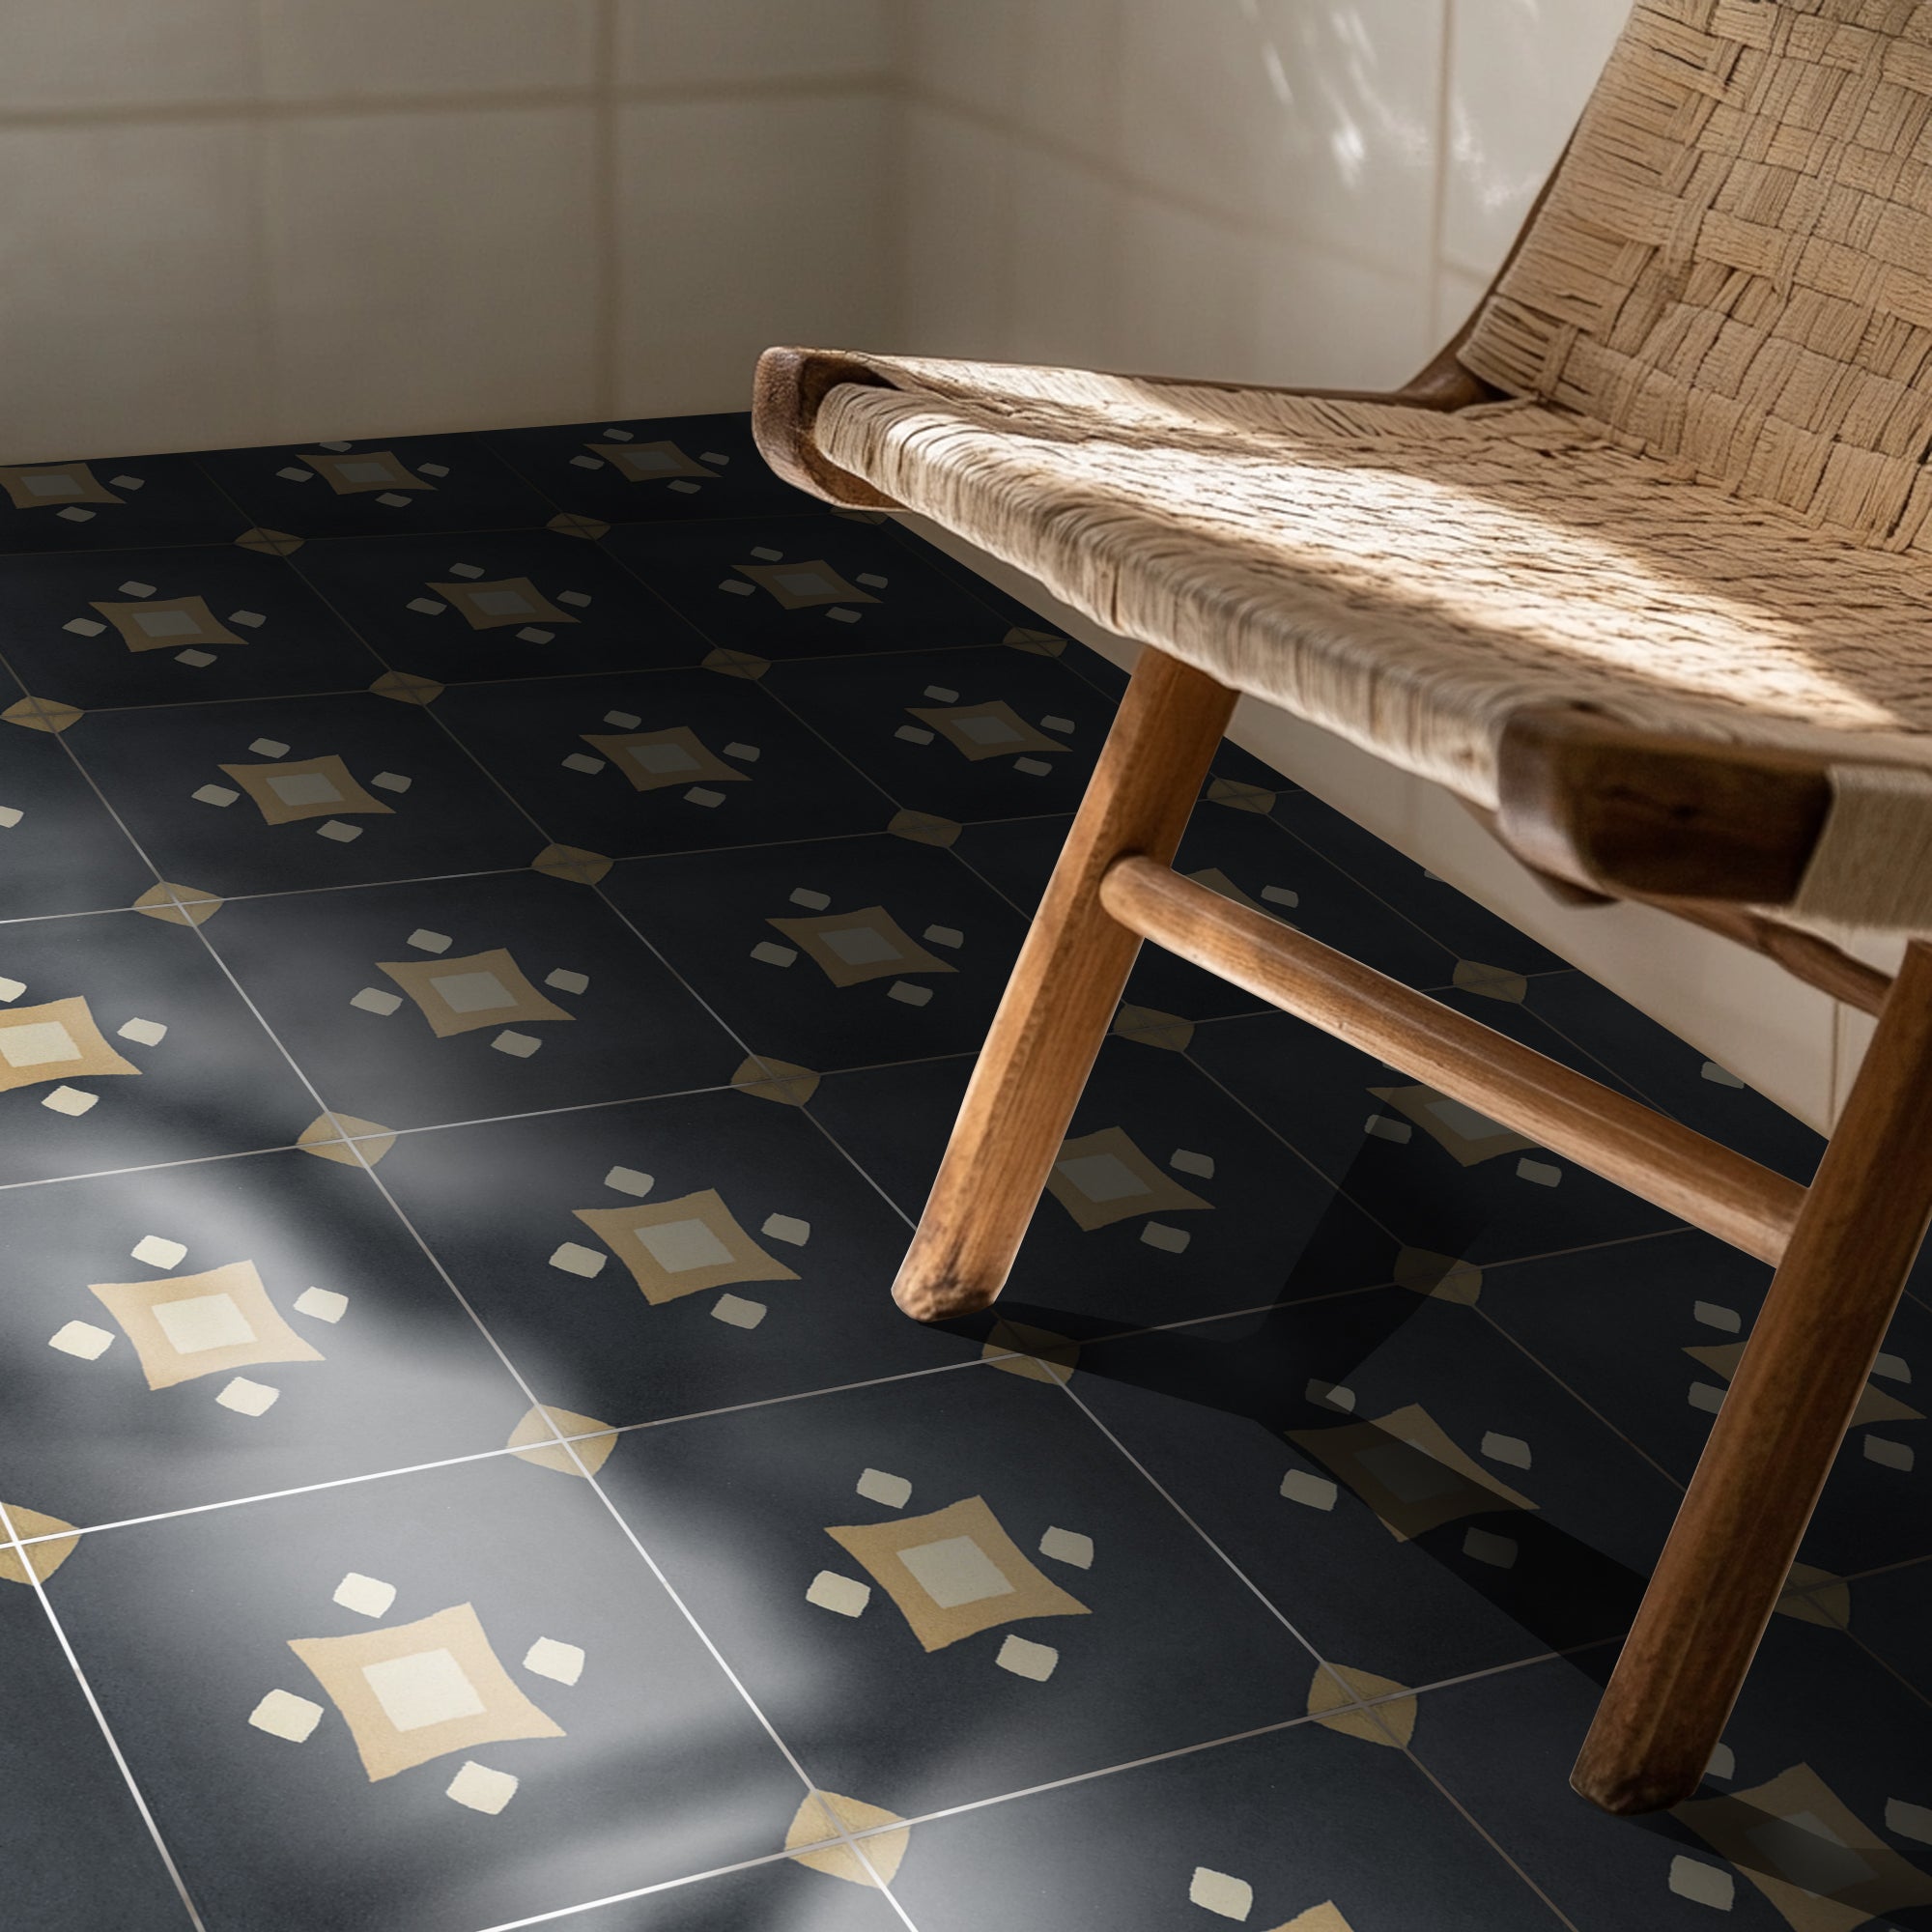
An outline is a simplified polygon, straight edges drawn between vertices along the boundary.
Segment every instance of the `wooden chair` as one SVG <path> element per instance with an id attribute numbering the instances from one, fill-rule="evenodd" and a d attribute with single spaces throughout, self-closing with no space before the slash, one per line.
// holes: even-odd
<path id="1" fill-rule="evenodd" d="M 1805 1529 L 1932 1212 L 1932 9 L 1887 0 L 1641 0 L 1512 259 L 1465 329 L 1411 384 L 1381 397 L 785 349 L 768 352 L 757 373 L 757 435 L 778 470 L 835 503 L 920 511 L 1035 576 L 1099 623 L 1147 644 L 988 1038 L 895 1294 L 926 1321 L 981 1309 L 999 1293 L 1144 938 L 1170 949 L 1776 1266 L 1775 1279 L 1572 1777 L 1577 1791 L 1613 1812 L 1667 1806 L 1698 1786 Z M 1182 827 L 1238 693 L 1269 699 L 1459 793 L 1524 863 L 1579 898 L 1646 900 L 1731 936 L 1879 1019 L 1869 1054 L 1808 1189 L 1172 870 Z M 1907 935 L 1903 967 L 1889 980 L 1832 944 L 1847 927 Z"/>

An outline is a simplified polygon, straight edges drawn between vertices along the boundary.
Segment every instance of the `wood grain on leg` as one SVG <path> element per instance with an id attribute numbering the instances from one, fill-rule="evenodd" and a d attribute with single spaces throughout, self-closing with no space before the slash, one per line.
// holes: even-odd
<path id="1" fill-rule="evenodd" d="M 940 1171 L 893 1293 L 905 1312 L 928 1321 L 969 1313 L 990 1304 L 1002 1289 L 1121 996 L 1141 940 L 1102 910 L 1097 888 L 1108 866 L 1124 853 L 1141 853 L 1170 863 L 1236 701 L 1236 694 L 1163 652 L 1144 650 L 985 1042 Z"/>
<path id="2" fill-rule="evenodd" d="M 1693 1792 L 1720 1735 L 1854 1411 L 1932 1212 L 1932 948 L 1911 946 L 1845 1110 L 1821 1164 L 1575 1771 L 1574 1788 L 1607 1811 L 1640 1812 L 1668 1806 Z"/>

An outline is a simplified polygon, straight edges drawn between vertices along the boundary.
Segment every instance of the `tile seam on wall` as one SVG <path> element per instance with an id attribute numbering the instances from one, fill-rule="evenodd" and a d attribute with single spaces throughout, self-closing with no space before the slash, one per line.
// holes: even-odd
<path id="1" fill-rule="evenodd" d="M 1003 140 L 1011 150 L 1031 149 L 1109 186 L 1124 190 L 1170 211 L 1183 213 L 1236 240 L 1285 242 L 1392 280 L 1402 277 L 1406 266 L 1389 255 L 1355 249 L 1294 224 L 1245 220 L 1238 212 L 1199 199 L 1106 160 L 1073 144 L 1057 141 L 1014 121 L 915 84 L 903 89 L 906 106 L 951 118 Z"/>
<path id="2" fill-rule="evenodd" d="M 658 86 L 611 80 L 580 85 L 408 94 L 120 103 L 40 110 L 0 107 L 0 131 L 298 119 L 409 116 L 456 112 L 594 106 L 605 97 L 621 105 L 697 105 L 769 98 L 817 98 L 856 94 L 893 96 L 896 90 L 888 75 L 844 74 L 752 77 L 737 81 Z"/>

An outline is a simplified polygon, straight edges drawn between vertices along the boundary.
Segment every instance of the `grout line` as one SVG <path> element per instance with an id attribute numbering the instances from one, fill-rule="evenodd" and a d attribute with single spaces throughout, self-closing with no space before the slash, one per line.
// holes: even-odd
<path id="1" fill-rule="evenodd" d="M 72 1644 L 52 1605 L 37 1565 L 28 1558 L 5 1504 L 0 1502 L 0 1530 L 5 1532 L 37 1597 L 54 1639 L 61 1650 L 130 1797 L 195 1932 L 207 1932 L 206 1924 L 90 1681 L 82 1667 Z"/>
<path id="2" fill-rule="evenodd" d="M 781 99 L 891 96 L 891 86 L 883 74 L 856 72 L 850 74 L 779 75 L 671 85 L 621 82 L 602 76 L 581 83 L 434 93 L 361 94 L 194 99 L 179 102 L 136 101 L 105 105 L 0 108 L 0 131 L 312 120 L 329 118 L 381 119 L 553 108 L 595 108 L 604 93 L 618 103 L 672 106 Z"/>
<path id="3" fill-rule="evenodd" d="M 1345 1705 L 1355 1705 L 1360 1700 L 1333 1670 L 1318 1649 L 1186 1509 L 1072 1388 L 1070 1378 L 1064 1380 L 1057 1376 L 1052 1378 L 1086 1418 L 1139 1474 L 1315 1662 L 1319 1674 L 1327 1676 L 1342 1693 Z"/>
<path id="4" fill-rule="evenodd" d="M 595 252 L 591 362 L 590 372 L 595 400 L 601 411 L 619 415 L 621 327 L 619 143 L 617 121 L 617 24 L 614 0 L 598 0 L 594 25 L 596 72 L 592 128 L 592 227 Z"/>

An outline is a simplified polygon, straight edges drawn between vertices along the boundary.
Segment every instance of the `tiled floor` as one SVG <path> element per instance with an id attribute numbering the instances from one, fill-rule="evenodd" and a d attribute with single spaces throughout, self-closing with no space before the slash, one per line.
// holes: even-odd
<path id="1" fill-rule="evenodd" d="M 1120 675 L 885 520 L 827 512 L 774 481 L 734 416 L 0 471 L 0 1925 L 69 1932 L 1400 1932 L 1932 1926 L 1932 1473 L 1915 1466 L 1932 1302 L 1908 1299 L 1739 1712 L 1699 1798 L 1671 1816 L 1613 1822 L 1570 1795 L 1565 1773 L 1762 1292 L 1766 1271 L 1415 1084 L 1163 955 L 1144 957 L 998 1317 L 928 1331 L 897 1317 L 886 1293 L 981 1036 L 1120 691 Z M 1197 810 L 1181 867 L 1800 1177 L 1816 1138 L 1540 948 L 1230 747 Z"/>

